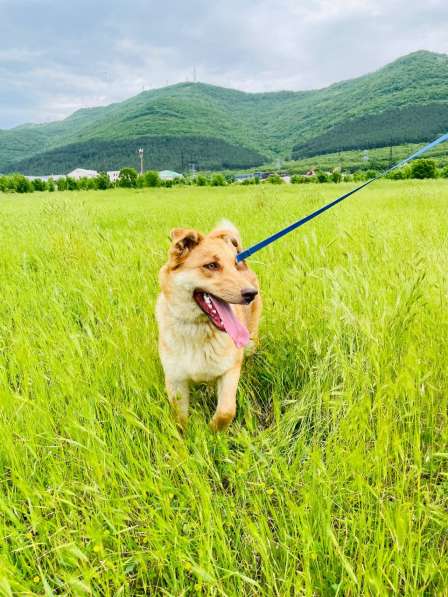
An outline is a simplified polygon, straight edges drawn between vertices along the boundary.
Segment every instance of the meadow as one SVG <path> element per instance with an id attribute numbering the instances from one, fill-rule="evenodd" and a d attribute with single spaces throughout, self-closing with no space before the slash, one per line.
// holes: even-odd
<path id="1" fill-rule="evenodd" d="M 165 260 L 170 228 L 185 225 L 206 231 L 224 216 L 240 227 L 246 246 L 313 210 L 352 185 L 340 184 L 123 190 L 0 196 L 0 595 L 7 595 L 386 595 L 448 595 L 448 180 L 377 182 L 305 227 L 254 256 L 249 261 L 260 277 L 264 302 L 260 348 L 244 365 L 236 421 L 226 434 L 213 434 L 206 425 L 214 408 L 214 393 L 206 387 L 195 388 L 188 431 L 182 436 L 176 428 L 164 392 L 153 309 L 158 289 L 157 272 Z"/>

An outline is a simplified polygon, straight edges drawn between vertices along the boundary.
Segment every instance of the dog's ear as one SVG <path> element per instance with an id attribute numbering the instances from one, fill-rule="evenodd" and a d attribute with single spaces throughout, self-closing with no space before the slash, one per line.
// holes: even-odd
<path id="1" fill-rule="evenodd" d="M 217 229 L 213 230 L 210 234 L 211 237 L 216 238 L 221 238 L 234 247 L 237 253 L 242 252 L 242 243 L 239 231 L 237 229 L 231 222 L 225 221 L 221 221 Z"/>
<path id="2" fill-rule="evenodd" d="M 210 235 L 214 238 L 221 238 L 226 242 L 234 247 L 236 254 L 240 253 L 242 250 L 242 245 L 240 237 L 238 231 L 234 230 L 216 230 Z"/>
<path id="3" fill-rule="evenodd" d="M 193 229 L 177 228 L 172 230 L 171 231 L 170 236 L 172 243 L 170 250 L 170 255 L 178 262 L 187 256 L 188 253 L 204 239 L 203 235 L 198 231 Z"/>

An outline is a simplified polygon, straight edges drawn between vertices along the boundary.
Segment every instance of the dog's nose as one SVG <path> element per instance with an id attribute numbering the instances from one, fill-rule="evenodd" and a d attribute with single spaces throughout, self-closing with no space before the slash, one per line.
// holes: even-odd
<path id="1" fill-rule="evenodd" d="M 245 303 L 248 304 L 252 302 L 258 293 L 257 289 L 247 288 L 241 291 L 241 294 Z"/>

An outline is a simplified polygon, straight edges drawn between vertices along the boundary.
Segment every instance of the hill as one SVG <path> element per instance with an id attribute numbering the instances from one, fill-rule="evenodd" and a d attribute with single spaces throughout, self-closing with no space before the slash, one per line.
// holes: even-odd
<path id="1" fill-rule="evenodd" d="M 146 149 L 146 167 L 187 168 L 192 161 L 200 168 L 251 167 L 278 156 L 295 158 L 342 149 L 386 146 L 392 142 L 397 144 L 423 141 L 448 128 L 448 56 L 424 51 L 419 51 L 399 59 L 376 72 L 318 90 L 297 92 L 249 93 L 198 83 L 184 83 L 142 93 L 128 100 L 108 106 L 79 110 L 63 121 L 39 125 L 25 125 L 9 130 L 0 130 L 0 171 L 20 170 L 26 173 L 49 173 L 78 166 L 93 167 L 119 167 L 136 161 L 134 153 L 140 142 Z"/>
<path id="2" fill-rule="evenodd" d="M 15 163 L 12 167 L 15 171 L 26 173 L 51 171 L 51 173 L 68 172 L 76 167 L 95 169 L 99 171 L 111 169 L 116 171 L 125 165 L 136 165 L 136 148 L 143 147 L 145 154 L 145 165 L 154 169 L 161 170 L 168 166 L 177 171 L 184 171 L 190 168 L 192 164 L 200 164 L 201 169 L 208 170 L 247 168 L 258 166 L 267 160 L 264 155 L 241 145 L 231 144 L 222 139 L 193 136 L 145 136 L 126 139 L 94 139 L 78 143 L 70 144 L 35 155 Z"/>
<path id="3" fill-rule="evenodd" d="M 363 148 L 367 149 L 386 146 L 384 145 L 396 146 L 406 143 L 417 143 L 430 137 L 435 137 L 448 129 L 448 103 L 435 103 L 426 105 L 412 105 L 396 109 L 383 111 L 377 114 L 369 114 L 346 121 L 315 137 L 309 141 L 295 146 L 292 153 L 293 159 L 298 159 L 341 151 Z"/>

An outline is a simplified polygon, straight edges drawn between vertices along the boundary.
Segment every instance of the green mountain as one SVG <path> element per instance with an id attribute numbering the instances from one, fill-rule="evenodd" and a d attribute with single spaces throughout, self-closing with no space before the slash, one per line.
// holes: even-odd
<path id="1" fill-rule="evenodd" d="M 415 143 L 435 137 L 448 130 L 448 103 L 414 104 L 400 108 L 386 110 L 376 114 L 366 114 L 360 117 L 347 120 L 331 128 L 327 131 L 303 143 L 297 144 L 293 147 L 292 157 L 297 160 L 307 157 L 361 148 L 366 149 L 388 146 L 395 146 L 407 143 Z"/>
<path id="2" fill-rule="evenodd" d="M 145 147 L 145 167 L 185 170 L 193 162 L 201 169 L 239 168 L 252 167 L 279 156 L 297 158 L 346 149 L 377 147 L 403 143 L 424 141 L 448 129 L 448 55 L 419 51 L 399 59 L 375 72 L 355 79 L 334 84 L 324 89 L 300 92 L 246 93 L 199 83 L 185 83 L 145 92 L 123 102 L 104 107 L 79 110 L 65 120 L 48 124 L 26 125 L 9 130 L 0 130 L 0 171 L 9 172 L 16 170 L 26 173 L 64 173 L 75 167 L 87 167 L 99 169 L 136 165 L 136 148 Z"/>

